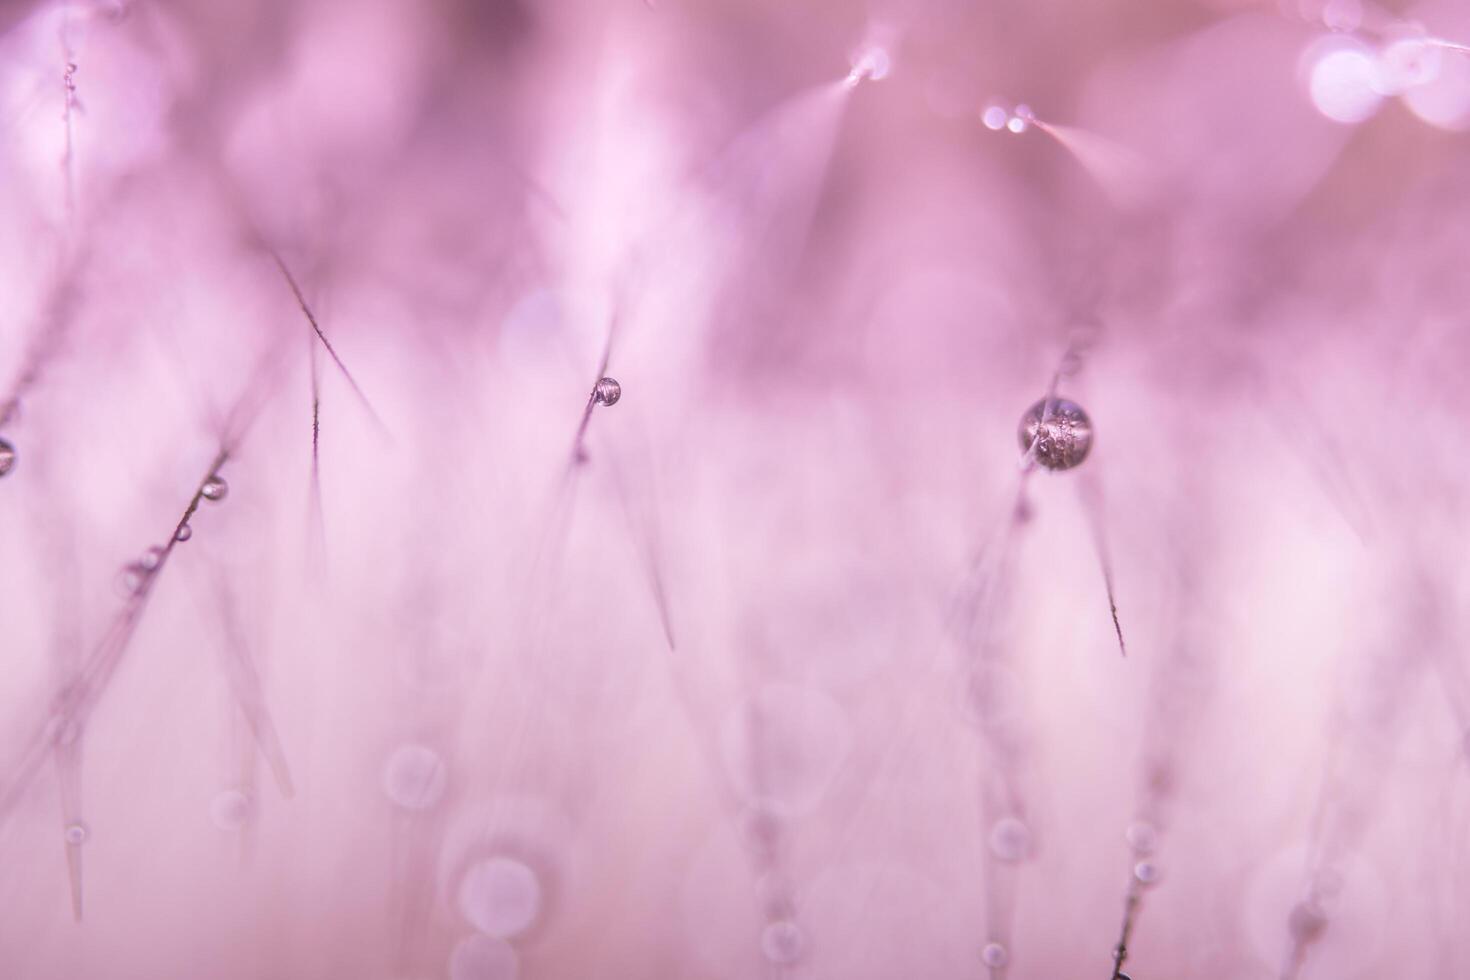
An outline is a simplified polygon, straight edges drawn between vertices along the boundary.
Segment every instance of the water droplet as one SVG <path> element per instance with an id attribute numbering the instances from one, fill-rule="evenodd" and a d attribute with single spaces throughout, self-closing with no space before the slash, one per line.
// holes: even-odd
<path id="1" fill-rule="evenodd" d="M 175 540 L 179 542 L 187 542 L 193 535 L 192 527 L 186 523 L 179 526 L 175 533 Z"/>
<path id="2" fill-rule="evenodd" d="M 984 125 L 992 131 L 999 131 L 1005 128 L 1009 113 L 1000 105 L 990 105 L 983 112 L 981 118 Z"/>
<path id="3" fill-rule="evenodd" d="M 389 756 L 385 764 L 382 777 L 383 791 L 394 804 L 407 810 L 425 810 L 435 805 L 442 797 L 447 786 L 447 768 L 439 755 L 431 749 L 414 743 L 397 747 Z"/>
<path id="4" fill-rule="evenodd" d="M 1364 46 L 1335 37 L 1330 43 L 1319 46 L 1308 75 L 1308 87 L 1311 100 L 1321 114 L 1336 122 L 1351 124 L 1363 122 L 1377 112 L 1383 100 L 1383 95 L 1375 89 L 1382 86 L 1381 75 L 1374 54 Z"/>
<path id="5" fill-rule="evenodd" d="M 494 857 L 477 863 L 470 867 L 460 880 L 457 894 L 459 909 L 467 921 L 483 934 L 498 939 L 508 938 L 524 931 L 534 923 L 541 909 L 541 885 L 535 872 L 523 863 L 507 857 Z"/>
<path id="6" fill-rule="evenodd" d="M 621 385 L 616 379 L 605 377 L 598 381 L 594 387 L 593 396 L 595 402 L 602 405 L 609 406 L 616 404 L 621 396 Z"/>
<path id="7" fill-rule="evenodd" d="M 805 942 L 803 933 L 797 924 L 787 919 L 768 924 L 763 930 L 761 936 L 761 950 L 766 959 L 774 964 L 787 965 L 794 963 L 800 958 L 804 950 Z"/>
<path id="8" fill-rule="evenodd" d="M 130 562 L 121 568 L 116 581 L 116 589 L 123 598 L 130 598 L 140 593 L 144 588 L 152 572 L 140 562 Z"/>
<path id="9" fill-rule="evenodd" d="M 78 822 L 74 822 L 65 826 L 64 835 L 66 843 L 70 845 L 81 845 L 88 839 L 89 833 L 89 829 L 82 823 Z"/>
<path id="10" fill-rule="evenodd" d="M 13 469 L 17 455 L 14 445 L 4 439 L 0 439 L 0 478 L 6 475 Z"/>
<path id="11" fill-rule="evenodd" d="M 156 570 L 162 562 L 164 551 L 163 547 L 153 546 L 148 549 L 138 563 L 139 567 L 145 571 L 150 573 Z"/>
<path id="12" fill-rule="evenodd" d="M 519 962 L 517 953 L 509 944 L 501 940 L 475 934 L 461 941 L 454 947 L 450 956 L 448 970 L 450 980 L 516 980 L 519 973 Z"/>
<path id="13" fill-rule="evenodd" d="M 1133 870 L 1133 876 L 1140 885 L 1150 886 L 1158 883 L 1161 878 L 1162 872 L 1158 865 L 1151 861 L 1144 860 L 1137 863 Z"/>
<path id="14" fill-rule="evenodd" d="M 1020 862 L 1029 857 L 1032 847 L 1032 839 L 1030 831 L 1026 824 L 1016 817 L 1005 817 L 995 823 L 989 837 L 989 845 L 993 855 L 999 860 L 1006 862 Z"/>
<path id="15" fill-rule="evenodd" d="M 227 482 L 216 474 L 206 479 L 201 488 L 201 496 L 213 502 L 220 502 L 227 496 L 229 489 Z"/>
<path id="16" fill-rule="evenodd" d="M 1018 432 L 1018 440 L 1023 451 L 1033 451 L 1035 460 L 1049 470 L 1065 470 L 1079 465 L 1089 453 L 1093 439 L 1092 423 L 1083 409 L 1074 402 L 1061 398 L 1039 400 L 1023 415 Z"/>
<path id="17" fill-rule="evenodd" d="M 221 830 L 232 831 L 240 829 L 249 819 L 253 810 L 253 804 L 251 798 L 241 790 L 229 789 L 217 793 L 210 804 L 210 816 L 213 823 Z"/>
<path id="18" fill-rule="evenodd" d="M 1132 851 L 1141 856 L 1151 854 L 1157 846 L 1158 833 L 1152 824 L 1144 821 L 1137 821 L 1129 825 L 1125 832 L 1125 838 Z"/>
<path id="19" fill-rule="evenodd" d="M 1009 954 L 1005 946 L 997 942 L 991 942 L 984 946 L 981 952 L 981 960 L 984 965 L 991 968 L 1003 968 L 1009 961 Z"/>

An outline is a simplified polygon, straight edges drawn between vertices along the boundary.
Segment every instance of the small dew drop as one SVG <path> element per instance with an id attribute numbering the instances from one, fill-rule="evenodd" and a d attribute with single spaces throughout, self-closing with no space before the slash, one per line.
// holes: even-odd
<path id="1" fill-rule="evenodd" d="M 1158 865 L 1151 861 L 1144 860 L 1137 863 L 1133 870 L 1133 876 L 1138 883 L 1145 886 L 1150 886 L 1158 883 L 1162 874 Z"/>
<path id="2" fill-rule="evenodd" d="M 984 965 L 991 968 L 1001 968 L 1006 966 L 1009 961 L 1009 954 L 1005 946 L 997 942 L 991 942 L 984 946 L 981 952 L 981 960 Z"/>
<path id="3" fill-rule="evenodd" d="M 457 895 L 460 913 L 480 932 L 493 938 L 506 939 L 525 931 L 537 920 L 541 910 L 542 890 L 539 878 L 529 866 L 508 857 L 494 857 L 473 865 L 460 881 Z"/>
<path id="4" fill-rule="evenodd" d="M 187 542 L 193 535 L 192 527 L 186 523 L 179 526 L 175 533 L 175 540 L 179 542 Z"/>
<path id="5" fill-rule="evenodd" d="M 14 445 L 4 439 L 0 439 L 0 478 L 6 475 L 13 469 L 17 455 Z"/>
<path id="6" fill-rule="evenodd" d="M 152 546 L 146 551 L 138 563 L 139 567 L 143 570 L 150 573 L 154 571 L 158 568 L 162 561 L 164 553 L 164 549 L 157 546 Z"/>
<path id="7" fill-rule="evenodd" d="M 124 598 L 130 598 L 140 593 L 143 589 L 151 574 L 151 570 L 141 562 L 130 562 L 121 569 L 116 580 L 116 591 Z"/>
<path id="8" fill-rule="evenodd" d="M 767 960 L 777 965 L 789 965 L 800 959 L 805 947 L 805 940 L 801 928 L 795 923 L 787 919 L 770 923 L 763 929 L 761 937 L 761 950 Z"/>
<path id="9" fill-rule="evenodd" d="M 1047 469 L 1057 471 L 1073 468 L 1083 462 L 1089 453 L 1093 440 L 1093 428 L 1089 417 L 1079 404 L 1062 398 L 1044 398 L 1033 405 L 1022 417 L 1018 432 L 1018 440 L 1022 451 L 1032 451 L 1036 461 Z"/>
<path id="10" fill-rule="evenodd" d="M 225 480 L 217 475 L 213 475 L 206 479 L 201 488 L 201 497 L 214 502 L 222 501 L 228 495 L 229 487 Z"/>
<path id="11" fill-rule="evenodd" d="M 992 131 L 999 131 L 1005 129 L 1008 118 L 1008 114 L 1004 108 L 998 105 L 990 105 L 983 112 L 981 118 L 984 125 Z"/>
<path id="12" fill-rule="evenodd" d="M 605 377 L 599 380 L 594 387 L 593 396 L 595 403 L 607 406 L 612 406 L 620 400 L 621 394 L 621 385 L 616 379 Z"/>
<path id="13" fill-rule="evenodd" d="M 989 837 L 989 845 L 993 855 L 999 860 L 1011 863 L 1023 861 L 1030 856 L 1032 845 L 1031 832 L 1024 822 L 1014 817 L 1005 817 L 995 823 Z"/>
<path id="14" fill-rule="evenodd" d="M 1158 833 L 1152 824 L 1144 821 L 1138 821 L 1129 825 L 1125 832 L 1125 838 L 1129 846 L 1137 855 L 1144 856 L 1151 854 L 1157 846 L 1158 838 Z"/>
<path id="15" fill-rule="evenodd" d="M 74 822 L 65 826 L 64 835 L 66 843 L 70 845 L 81 845 L 88 839 L 89 833 L 88 828 L 83 824 L 79 822 Z"/>

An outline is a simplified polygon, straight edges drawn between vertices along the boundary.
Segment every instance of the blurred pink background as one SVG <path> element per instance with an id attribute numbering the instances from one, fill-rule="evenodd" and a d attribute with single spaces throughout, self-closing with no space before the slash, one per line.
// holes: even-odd
<path id="1" fill-rule="evenodd" d="M 1470 7 L 1349 0 L 1048 0 L 779 3 L 771 0 L 265 0 L 0 1 L 0 386 L 0 656 L 0 976 L 17 980 L 681 978 L 1284 980 L 1470 977 L 1470 573 L 1466 573 L 1470 309 Z M 1016 446 L 1021 413 L 1050 392 L 1084 405 L 1097 435 L 1085 463 L 1049 473 Z M 222 450 L 223 500 L 194 497 Z M 603 373 L 622 385 L 615 405 L 588 400 Z M 189 540 L 168 544 L 192 499 Z M 1129 649 L 1120 657 L 1105 581 Z"/>

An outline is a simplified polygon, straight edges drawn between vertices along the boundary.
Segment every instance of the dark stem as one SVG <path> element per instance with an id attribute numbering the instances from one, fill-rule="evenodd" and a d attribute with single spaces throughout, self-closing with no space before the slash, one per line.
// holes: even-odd
<path id="1" fill-rule="evenodd" d="M 377 426 L 386 431 L 384 424 L 369 400 L 321 328 L 297 281 L 278 253 L 274 249 L 270 249 L 270 255 L 285 279 L 308 322 L 317 337 Z"/>
<path id="2" fill-rule="evenodd" d="M 1141 902 L 1141 897 L 1137 883 L 1133 881 L 1129 887 L 1125 903 L 1125 912 L 1120 931 L 1119 941 L 1114 951 L 1114 960 L 1111 980 L 1119 980 L 1125 976 L 1122 972 L 1122 968 L 1127 958 L 1128 944 Z"/>

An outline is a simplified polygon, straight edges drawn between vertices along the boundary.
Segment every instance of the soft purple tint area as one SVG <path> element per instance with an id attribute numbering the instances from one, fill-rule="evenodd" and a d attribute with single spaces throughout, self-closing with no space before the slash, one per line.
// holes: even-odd
<path id="1" fill-rule="evenodd" d="M 1470 15 L 1461 3 L 1354 0 L 803 0 L 0 0 L 0 976 L 8 980 L 904 980 L 1352 980 L 1470 977 L 1470 274 Z M 1083 462 L 1053 472 L 1049 446 L 1017 444 L 1023 412 L 1040 404 L 1039 432 L 1062 399 L 1085 408 L 1092 443 Z"/>

